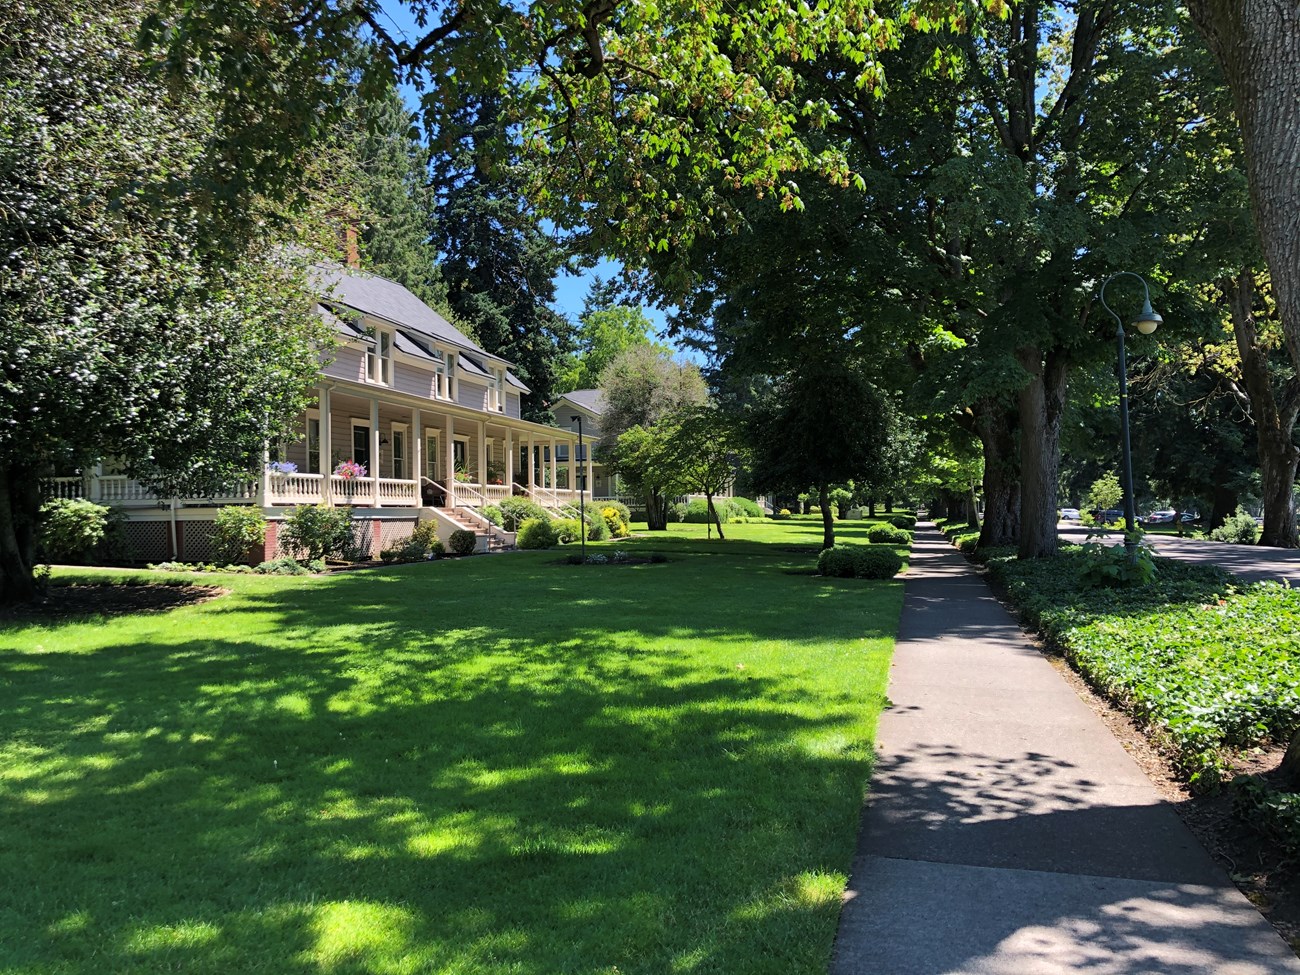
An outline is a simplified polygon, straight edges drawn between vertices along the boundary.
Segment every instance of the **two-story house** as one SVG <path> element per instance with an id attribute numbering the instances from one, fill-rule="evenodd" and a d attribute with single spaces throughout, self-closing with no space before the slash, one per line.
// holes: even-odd
<path id="1" fill-rule="evenodd" d="M 47 487 L 52 496 L 82 496 L 123 510 L 129 540 L 142 559 L 179 558 L 194 561 L 208 557 L 211 527 L 217 508 L 228 503 L 261 505 L 269 520 L 267 556 L 275 552 L 277 526 L 291 506 L 322 503 L 351 506 L 358 524 L 359 545 L 375 554 L 407 537 L 420 519 L 436 519 L 441 537 L 462 526 L 477 531 L 482 548 L 512 540 L 481 517 L 480 508 L 514 494 L 528 495 L 552 510 L 577 497 L 577 433 L 521 419 L 520 395 L 528 390 L 510 371 L 512 364 L 485 351 L 400 284 L 330 262 L 316 265 L 320 313 L 336 332 L 337 345 L 324 356 L 312 406 L 299 417 L 293 440 L 268 446 L 264 469 L 255 481 L 231 486 L 208 498 L 161 498 L 104 464 L 78 477 L 57 478 Z"/>

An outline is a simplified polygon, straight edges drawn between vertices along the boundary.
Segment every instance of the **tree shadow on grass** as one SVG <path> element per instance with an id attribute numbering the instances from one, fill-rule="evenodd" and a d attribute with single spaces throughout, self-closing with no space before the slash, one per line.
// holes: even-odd
<path id="1" fill-rule="evenodd" d="M 333 577 L 316 586 L 242 592 L 124 642 L 86 627 L 85 650 L 0 656 L 7 767 L 0 781 L 0 865 L 13 882 L 0 892 L 0 961 L 4 967 L 96 971 L 581 972 L 744 971 L 782 973 L 824 970 L 869 756 L 870 717 L 880 702 L 848 679 L 884 662 L 857 640 L 890 632 L 897 593 L 864 610 L 864 595 L 734 567 L 670 581 L 632 568 L 601 587 L 520 557 Z M 843 668 L 844 680 L 819 681 L 817 669 Z"/>

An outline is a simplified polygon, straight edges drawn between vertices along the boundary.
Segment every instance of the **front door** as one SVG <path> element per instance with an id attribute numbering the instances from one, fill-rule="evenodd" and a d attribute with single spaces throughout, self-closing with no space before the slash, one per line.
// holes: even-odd
<path id="1" fill-rule="evenodd" d="M 368 475 L 375 475 L 371 469 L 370 456 L 370 429 L 369 425 L 354 424 L 352 428 L 353 446 L 352 459 L 358 464 L 366 468 Z"/>

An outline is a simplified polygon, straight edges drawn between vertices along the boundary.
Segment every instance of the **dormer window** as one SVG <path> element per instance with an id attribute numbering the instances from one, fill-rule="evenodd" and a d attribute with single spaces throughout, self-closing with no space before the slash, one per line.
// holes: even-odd
<path id="1" fill-rule="evenodd" d="M 373 333 L 374 343 L 366 352 L 366 374 L 370 382 L 388 386 L 392 384 L 392 357 L 393 335 L 392 330 L 378 329 Z"/>
<path id="2" fill-rule="evenodd" d="M 505 368 L 493 368 L 490 382 L 488 402 L 489 411 L 504 412 L 505 402 Z"/>

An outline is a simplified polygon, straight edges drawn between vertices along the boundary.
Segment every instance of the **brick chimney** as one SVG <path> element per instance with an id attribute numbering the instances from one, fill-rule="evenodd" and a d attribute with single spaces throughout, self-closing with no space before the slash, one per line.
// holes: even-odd
<path id="1" fill-rule="evenodd" d="M 360 232 L 359 219 L 353 212 L 341 209 L 330 212 L 327 218 L 334 226 L 340 258 L 347 267 L 357 269 L 361 268 L 360 255 Z"/>

